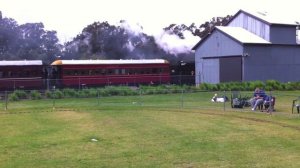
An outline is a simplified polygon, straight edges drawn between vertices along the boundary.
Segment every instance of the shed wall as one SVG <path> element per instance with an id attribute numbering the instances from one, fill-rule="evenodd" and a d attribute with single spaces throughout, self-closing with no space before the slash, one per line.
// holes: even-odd
<path id="1" fill-rule="evenodd" d="M 300 81 L 300 50 L 299 46 L 289 46 L 277 45 L 273 45 L 268 47 L 264 46 L 247 46 L 246 49 L 250 53 L 249 57 L 244 58 L 244 69 L 245 73 L 244 80 L 247 81 L 260 80 L 264 81 L 269 80 L 276 80 L 281 82 L 296 81 Z"/>
<path id="2" fill-rule="evenodd" d="M 235 27 L 241 27 L 255 34 L 268 41 L 270 41 L 270 26 L 267 24 L 256 19 L 251 16 L 247 15 L 244 13 L 240 13 L 235 19 L 230 22 L 228 26 Z"/>
<path id="3" fill-rule="evenodd" d="M 243 51 L 243 46 L 239 43 L 238 42 L 233 40 L 226 35 L 221 32 L 217 30 L 216 30 L 195 50 L 195 59 L 196 81 L 196 85 L 199 85 L 201 83 L 210 81 L 214 83 L 218 83 L 220 80 L 220 74 L 215 72 L 216 73 L 209 73 L 203 72 L 213 64 L 219 67 L 219 61 L 213 62 L 215 63 L 210 62 L 206 62 L 205 63 L 204 58 L 216 57 L 226 57 L 231 56 L 242 55 Z M 209 64 L 206 68 L 205 64 Z M 216 68 L 213 69 L 216 70 Z"/>
<path id="4" fill-rule="evenodd" d="M 296 30 L 295 26 L 291 26 L 277 25 L 273 25 L 271 29 L 270 36 L 271 39 L 269 40 L 274 44 L 290 44 L 295 45 L 296 43 Z"/>

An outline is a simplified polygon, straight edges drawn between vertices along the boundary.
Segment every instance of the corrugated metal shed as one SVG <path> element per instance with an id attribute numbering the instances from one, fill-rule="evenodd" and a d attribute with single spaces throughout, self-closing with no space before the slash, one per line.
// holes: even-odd
<path id="1" fill-rule="evenodd" d="M 259 80 L 264 81 L 272 79 L 282 82 L 296 81 L 300 80 L 299 74 L 300 70 L 300 45 L 296 43 L 297 35 L 297 27 L 299 23 L 295 22 L 292 17 L 286 18 L 277 17 L 268 13 L 260 12 L 252 12 L 239 10 L 232 18 L 226 26 L 218 26 L 213 29 L 212 32 L 198 42 L 193 48 L 195 51 L 195 71 L 196 77 L 195 81 L 197 85 L 204 82 L 215 83 L 230 81 L 250 81 Z"/>

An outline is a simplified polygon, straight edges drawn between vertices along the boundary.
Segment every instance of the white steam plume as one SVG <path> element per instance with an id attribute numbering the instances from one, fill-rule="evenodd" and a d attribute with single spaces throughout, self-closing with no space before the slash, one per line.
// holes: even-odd
<path id="1" fill-rule="evenodd" d="M 179 38 L 176 34 L 174 34 L 171 32 L 162 30 L 161 32 L 155 34 L 151 34 L 154 36 L 156 44 L 162 49 L 166 52 L 174 55 L 183 54 L 188 54 L 192 52 L 192 47 L 201 39 L 197 36 L 194 36 L 190 31 L 186 30 L 182 32 L 183 34 L 184 39 Z M 143 28 L 140 24 L 136 23 L 131 23 L 127 21 L 122 21 L 118 24 L 128 32 L 131 36 L 140 37 L 145 44 L 146 40 L 142 34 L 145 33 Z M 126 46 L 130 51 L 134 51 L 135 45 L 129 41 L 126 45 Z"/>
<path id="2" fill-rule="evenodd" d="M 130 23 L 127 21 L 120 21 L 119 26 L 123 28 L 129 33 L 130 33 L 131 35 L 138 36 L 143 33 L 143 28 L 140 24 L 136 23 L 137 24 Z"/>
<path id="3" fill-rule="evenodd" d="M 183 33 L 182 31 L 184 39 L 179 38 L 178 36 L 167 31 L 163 31 L 160 35 L 156 36 L 155 35 L 155 40 L 158 45 L 165 51 L 171 54 L 175 55 L 187 53 L 191 53 L 192 51 L 192 47 L 201 39 L 197 36 L 195 36 L 189 31 L 185 30 Z"/>

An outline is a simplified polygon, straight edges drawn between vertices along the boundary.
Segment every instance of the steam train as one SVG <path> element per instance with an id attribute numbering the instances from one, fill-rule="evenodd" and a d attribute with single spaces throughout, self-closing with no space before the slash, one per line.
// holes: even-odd
<path id="1" fill-rule="evenodd" d="M 148 60 L 55 60 L 51 65 L 46 65 L 40 60 L 9 61 L 0 61 L 0 90 L 31 89 L 50 89 L 54 87 L 58 88 L 67 87 L 75 87 L 80 88 L 93 86 L 116 85 L 127 85 L 150 84 L 167 84 L 171 82 L 170 71 L 170 66 L 168 61 L 160 59 L 150 59 Z"/>

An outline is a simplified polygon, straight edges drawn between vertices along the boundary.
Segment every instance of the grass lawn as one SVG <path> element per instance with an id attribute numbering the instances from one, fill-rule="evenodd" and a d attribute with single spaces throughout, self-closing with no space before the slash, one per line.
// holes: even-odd
<path id="1" fill-rule="evenodd" d="M 10 168 L 55 167 L 88 167 L 150 167 L 246 167 L 283 167 L 296 168 L 300 167 L 300 115 L 291 113 L 291 100 L 300 92 L 276 92 L 276 111 L 271 115 L 264 113 L 230 108 L 230 103 L 213 103 L 209 101 L 212 93 L 200 93 L 139 96 L 76 99 L 46 100 L 26 100 L 15 102 L 9 102 L 7 111 L 0 109 L 0 167 Z M 2 101 L 0 107 L 4 106 Z"/>

